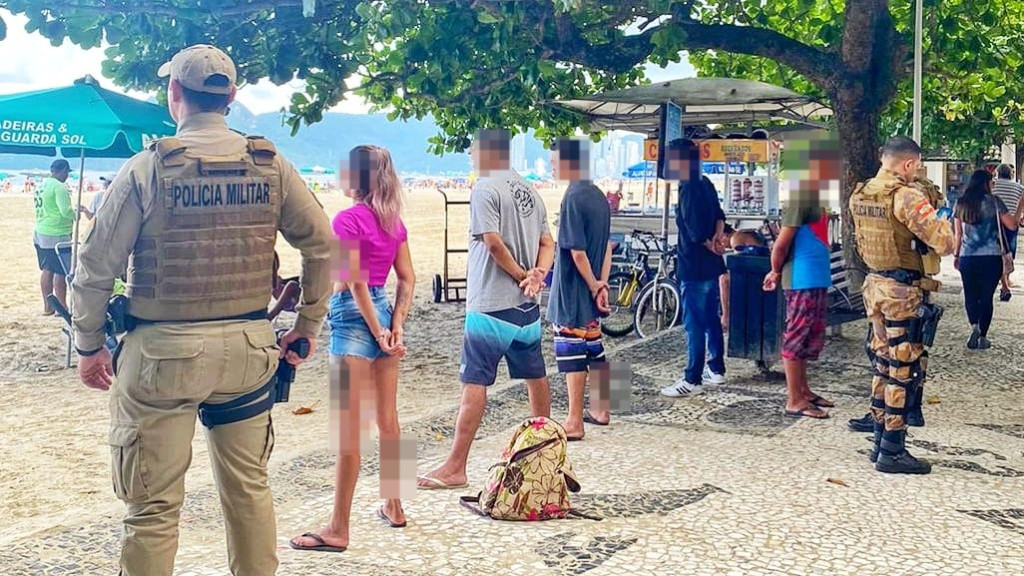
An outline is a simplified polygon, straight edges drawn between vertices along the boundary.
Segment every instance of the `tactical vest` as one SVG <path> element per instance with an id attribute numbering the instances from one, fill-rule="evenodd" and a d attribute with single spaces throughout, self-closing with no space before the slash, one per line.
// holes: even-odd
<path id="1" fill-rule="evenodd" d="M 938 209 L 945 205 L 945 201 L 938 187 L 932 182 L 926 178 L 919 178 L 911 185 L 915 188 L 923 192 L 934 208 Z M 939 273 L 941 268 L 941 258 L 934 250 L 929 248 L 928 253 L 922 256 L 922 264 L 925 276 L 933 276 Z"/>
<path id="2" fill-rule="evenodd" d="M 266 309 L 269 303 L 272 284 L 271 274 L 282 200 L 281 176 L 275 164 L 276 150 L 270 142 L 259 138 L 250 138 L 245 152 L 227 156 L 201 156 L 190 151 L 179 139 L 167 138 L 153 143 L 150 148 L 157 156 L 154 204 L 142 227 L 129 262 L 128 279 L 129 314 L 137 318 L 154 321 L 198 321 L 233 317 Z"/>
<path id="3" fill-rule="evenodd" d="M 896 219 L 894 213 L 894 197 L 896 192 L 906 185 L 896 181 L 887 182 L 874 178 L 858 186 L 851 197 L 850 205 L 855 227 L 856 248 L 866 265 L 873 271 L 890 271 L 902 269 L 923 273 L 924 269 L 921 256 L 912 247 L 914 236 L 906 225 Z"/>

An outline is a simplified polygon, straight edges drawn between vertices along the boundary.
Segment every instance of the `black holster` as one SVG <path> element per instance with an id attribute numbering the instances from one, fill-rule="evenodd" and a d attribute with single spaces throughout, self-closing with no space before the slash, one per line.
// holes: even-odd
<path id="1" fill-rule="evenodd" d="M 936 304 L 926 303 L 921 306 L 918 313 L 921 327 L 920 342 L 926 347 L 931 347 L 934 343 L 937 332 L 938 325 L 944 313 L 944 309 Z"/>

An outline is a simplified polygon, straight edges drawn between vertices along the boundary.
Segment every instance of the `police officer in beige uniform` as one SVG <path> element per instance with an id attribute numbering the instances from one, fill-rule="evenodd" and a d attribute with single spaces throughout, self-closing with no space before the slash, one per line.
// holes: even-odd
<path id="1" fill-rule="evenodd" d="M 235 95 L 236 69 L 227 55 L 214 47 L 202 45 L 184 49 L 160 69 L 160 77 L 169 77 L 168 106 L 178 125 L 177 137 L 162 139 L 128 161 L 111 185 L 92 230 L 83 243 L 73 289 L 75 335 L 81 380 L 89 387 L 111 391 L 110 443 L 114 491 L 129 506 L 122 533 L 121 574 L 128 576 L 171 576 L 178 542 L 178 525 L 197 414 L 216 415 L 213 426 L 204 418 L 212 466 L 224 514 L 231 574 L 249 576 L 273 575 L 277 569 L 275 519 L 266 471 L 274 437 L 270 414 L 280 350 L 304 336 L 314 348 L 329 298 L 332 233 L 328 217 L 293 167 L 266 140 L 244 137 L 227 129 L 224 113 Z M 270 296 L 274 246 L 278 232 L 303 254 L 302 297 L 295 326 L 277 345 L 266 312 Z M 128 264 L 129 330 L 114 361 L 104 345 L 104 321 L 114 279 Z M 292 351 L 285 358 L 294 365 L 302 360 Z"/>

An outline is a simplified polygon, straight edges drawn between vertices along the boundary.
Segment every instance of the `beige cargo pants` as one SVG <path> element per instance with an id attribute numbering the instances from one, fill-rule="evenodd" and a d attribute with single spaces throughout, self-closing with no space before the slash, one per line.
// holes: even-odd
<path id="1" fill-rule="evenodd" d="M 278 366 L 278 352 L 272 327 L 268 321 L 235 321 L 227 322 L 145 325 L 126 335 L 116 365 L 116 385 L 112 388 L 110 440 L 113 486 L 117 497 L 128 504 L 128 513 L 123 522 L 120 573 L 125 576 L 171 576 L 178 544 L 179 516 L 184 497 L 184 479 L 192 457 L 191 444 L 196 426 L 198 405 L 203 402 L 220 403 L 252 391 L 269 381 Z M 236 576 L 272 576 L 277 570 L 275 517 L 266 468 L 275 440 L 269 411 L 253 418 L 207 430 L 207 442 L 224 515 L 230 570 Z"/>

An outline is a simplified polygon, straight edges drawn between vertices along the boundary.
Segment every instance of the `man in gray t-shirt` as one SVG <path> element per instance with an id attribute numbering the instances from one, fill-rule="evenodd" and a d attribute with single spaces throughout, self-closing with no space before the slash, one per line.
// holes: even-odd
<path id="1" fill-rule="evenodd" d="M 537 192 L 513 170 L 501 170 L 478 180 L 472 190 L 470 204 L 470 231 L 467 288 L 467 311 L 480 312 L 495 312 L 535 303 L 535 299 L 526 296 L 520 284 L 526 277 L 527 271 L 535 267 L 539 255 L 542 235 L 550 235 L 546 208 Z M 494 252 L 485 239 L 486 234 L 495 234 L 504 245 L 511 260 L 506 260 L 504 254 Z M 510 266 L 515 275 L 509 275 Z"/>
<path id="2" fill-rule="evenodd" d="M 499 362 L 505 358 L 511 379 L 526 379 L 532 416 L 550 418 L 550 393 L 541 347 L 542 334 L 540 312 L 536 299 L 554 259 L 554 242 L 549 229 L 546 207 L 537 192 L 509 167 L 510 137 L 508 131 L 483 131 L 477 136 L 472 149 L 474 164 L 480 176 L 471 193 L 469 257 L 467 279 L 467 308 L 460 374 L 463 387 L 454 443 L 446 463 L 418 479 L 418 486 L 424 489 L 462 488 L 467 485 L 466 466 L 472 441 L 481 422 L 486 404 L 487 387 L 495 382 Z"/>

